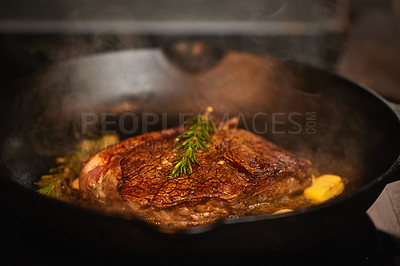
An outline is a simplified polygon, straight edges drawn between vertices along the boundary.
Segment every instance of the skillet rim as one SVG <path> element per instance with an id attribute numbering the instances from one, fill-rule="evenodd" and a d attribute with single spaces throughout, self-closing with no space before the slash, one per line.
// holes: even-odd
<path id="1" fill-rule="evenodd" d="M 306 207 L 289 212 L 274 215 L 270 214 L 242 216 L 233 218 L 223 218 L 216 221 L 212 224 L 183 229 L 163 230 L 163 228 L 149 223 L 139 216 L 129 217 L 128 219 L 120 216 L 114 213 L 107 213 L 96 209 L 86 208 L 77 204 L 73 204 L 56 199 L 41 195 L 32 189 L 27 188 L 11 178 L 5 177 L 4 172 L 8 172 L 8 168 L 6 171 L 1 170 L 1 180 L 13 185 L 13 186 L 22 191 L 27 192 L 32 196 L 40 200 L 45 200 L 49 202 L 54 203 L 61 207 L 71 209 L 75 211 L 84 212 L 105 217 L 109 217 L 126 220 L 134 222 L 143 223 L 148 227 L 160 233 L 172 234 L 195 235 L 208 232 L 215 229 L 220 226 L 224 226 L 261 221 L 265 221 L 279 219 L 284 219 L 295 216 L 319 211 L 348 201 L 371 189 L 380 185 L 385 185 L 396 180 L 394 177 L 400 173 L 400 151 L 398 151 L 398 156 L 386 170 L 371 181 L 350 192 L 323 203 Z M 345 82 L 353 89 L 361 90 L 374 98 L 377 104 L 381 104 L 382 111 L 384 107 L 387 113 L 391 115 L 393 120 L 393 125 L 397 125 L 397 130 L 400 130 L 400 114 L 396 114 L 396 111 L 390 106 L 393 105 L 400 107 L 400 104 L 393 103 L 387 100 L 371 89 L 348 79 L 348 78 L 311 66 L 302 63 L 289 61 L 284 61 L 277 58 L 272 59 L 285 63 L 293 63 L 298 66 L 302 66 L 315 72 L 323 73 L 323 74 Z M 0 163 L 2 168 L 6 168 L 3 159 Z M 259 55 L 251 53 L 250 54 L 259 56 Z M 382 192 L 383 188 L 379 191 Z"/>

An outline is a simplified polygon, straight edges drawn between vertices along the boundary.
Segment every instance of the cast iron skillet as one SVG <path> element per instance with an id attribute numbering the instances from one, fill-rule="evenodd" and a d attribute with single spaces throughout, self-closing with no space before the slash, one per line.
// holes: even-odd
<path id="1" fill-rule="evenodd" d="M 286 252 L 316 243 L 340 230 L 359 218 L 372 204 L 386 185 L 396 179 L 399 171 L 400 129 L 397 106 L 390 104 L 374 93 L 342 78 L 303 65 L 245 53 L 231 51 L 207 54 L 204 60 L 202 52 L 180 57 L 179 50 L 142 49 L 101 54 L 67 62 L 40 71 L 19 84 L 23 91 L 6 106 L 1 106 L 8 118 L 0 123 L 7 127 L 1 138 L 1 194 L 23 216 L 45 224 L 70 239 L 80 239 L 76 243 L 88 248 L 138 256 L 160 252 L 171 254 L 226 254 Z M 343 195 L 326 203 L 284 214 L 240 217 L 232 217 L 211 225 L 166 234 L 138 219 L 127 220 L 44 197 L 36 193 L 33 183 L 53 165 L 54 157 L 62 154 L 81 138 L 89 123 L 91 130 L 117 131 L 123 138 L 179 124 L 179 114 L 203 112 L 207 106 L 214 106 L 216 116 L 240 116 L 240 125 L 300 155 L 310 159 L 320 172 L 338 174 L 350 180 Z M 84 113 L 99 121 L 82 122 Z"/>

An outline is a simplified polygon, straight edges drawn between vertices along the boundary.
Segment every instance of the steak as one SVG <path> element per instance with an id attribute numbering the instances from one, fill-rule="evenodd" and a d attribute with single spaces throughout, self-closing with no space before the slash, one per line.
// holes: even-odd
<path id="1" fill-rule="evenodd" d="M 169 172 L 175 161 L 179 151 L 173 151 L 176 144 L 175 140 L 182 132 L 182 128 L 174 128 L 145 134 L 127 139 L 96 154 L 84 164 L 79 179 L 80 192 L 82 197 L 101 206 L 107 206 L 113 210 L 141 217 L 156 225 L 179 228 L 208 224 L 225 217 L 251 214 L 250 207 L 256 204 L 271 202 L 303 189 L 311 183 L 311 161 L 301 158 L 248 131 L 236 128 L 235 121 L 231 121 L 219 127 L 221 129 L 212 135 L 213 144 L 208 144 L 210 151 L 199 150 L 197 154 L 198 164 L 192 164 L 193 173 L 180 176 L 168 177 Z"/>

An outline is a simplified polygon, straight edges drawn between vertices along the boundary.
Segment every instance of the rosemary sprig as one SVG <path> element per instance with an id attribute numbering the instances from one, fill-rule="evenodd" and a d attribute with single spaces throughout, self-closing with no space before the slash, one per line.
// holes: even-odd
<path id="1" fill-rule="evenodd" d="M 82 164 L 92 155 L 96 152 L 120 141 L 117 135 L 104 135 L 92 140 L 85 139 L 80 142 L 75 149 L 67 153 L 65 156 L 56 158 L 55 161 L 57 165 L 56 167 L 50 169 L 48 174 L 42 176 L 39 181 L 35 182 L 35 183 L 39 188 L 37 192 L 46 196 L 57 198 L 62 198 L 64 194 L 71 192 L 70 183 L 79 175 Z"/>
<path id="2" fill-rule="evenodd" d="M 44 175 L 46 176 L 42 176 L 41 180 L 35 184 L 42 188 L 37 190 L 37 192 L 46 196 L 51 197 L 57 197 L 61 192 L 63 178 L 61 176 L 57 175 Z"/>
<path id="3" fill-rule="evenodd" d="M 76 162 L 79 161 L 79 154 L 76 150 L 72 152 L 70 152 L 65 156 L 56 158 L 57 166 L 49 170 L 49 174 L 43 175 L 39 181 L 35 183 L 39 188 L 37 192 L 46 196 L 58 198 L 61 196 L 63 190 L 66 190 L 66 192 L 71 192 L 67 184 L 73 180 L 75 176 L 76 170 Z"/>
<path id="4" fill-rule="evenodd" d="M 205 142 L 214 143 L 210 135 L 211 134 L 217 131 L 216 125 L 212 120 L 210 114 L 213 110 L 212 107 L 208 107 L 203 115 L 197 115 L 184 122 L 184 124 L 191 124 L 189 129 L 176 138 L 176 142 L 181 142 L 172 150 L 175 151 L 181 150 L 178 154 L 174 166 L 170 170 L 168 176 L 169 177 L 181 176 L 185 174 L 191 174 L 193 171 L 192 167 L 192 163 L 201 164 L 197 161 L 196 154 L 199 150 L 210 151 L 210 150 Z"/>

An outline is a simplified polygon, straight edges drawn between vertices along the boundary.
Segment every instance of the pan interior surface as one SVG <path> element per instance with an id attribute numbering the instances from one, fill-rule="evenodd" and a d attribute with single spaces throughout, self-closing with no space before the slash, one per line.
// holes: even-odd
<path id="1" fill-rule="evenodd" d="M 108 133 L 116 132 L 123 138 L 178 125 L 184 115 L 202 113 L 208 106 L 212 106 L 216 117 L 226 119 L 238 116 L 241 127 L 251 131 L 303 157 L 310 159 L 319 173 L 339 174 L 348 181 L 345 194 L 368 183 L 385 172 L 396 161 L 400 147 L 400 130 L 397 119 L 389 108 L 373 94 L 341 78 L 298 64 L 246 53 L 231 51 L 227 52 L 210 68 L 201 72 L 185 71 L 175 64 L 159 49 L 142 49 L 100 54 L 71 61 L 44 69 L 20 83 L 22 92 L 5 111 L 9 113 L 10 129 L 2 139 L 1 158 L 8 178 L 29 190 L 35 190 L 34 182 L 54 164 L 54 157 L 66 154 L 90 129 Z M 87 116 L 95 120 L 86 121 Z"/>

